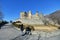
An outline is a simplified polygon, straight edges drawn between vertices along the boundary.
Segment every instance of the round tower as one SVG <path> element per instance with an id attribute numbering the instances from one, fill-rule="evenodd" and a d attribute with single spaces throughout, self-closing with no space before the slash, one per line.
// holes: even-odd
<path id="1" fill-rule="evenodd" d="M 20 15 L 21 20 L 22 19 L 25 18 L 25 12 L 21 12 Z"/>
<path id="2" fill-rule="evenodd" d="M 28 18 L 31 19 L 32 17 L 32 12 L 30 10 L 28 13 Z"/>
<path id="3" fill-rule="evenodd" d="M 39 13 L 40 12 L 36 11 L 36 17 L 39 17 Z"/>

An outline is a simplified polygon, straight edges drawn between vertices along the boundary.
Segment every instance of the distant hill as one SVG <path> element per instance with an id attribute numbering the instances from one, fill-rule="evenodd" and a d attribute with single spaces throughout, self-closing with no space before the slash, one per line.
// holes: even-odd
<path id="1" fill-rule="evenodd" d="M 53 20 L 57 20 L 60 25 L 60 10 L 58 10 L 50 14 L 45 16 L 46 17 L 51 18 Z"/>

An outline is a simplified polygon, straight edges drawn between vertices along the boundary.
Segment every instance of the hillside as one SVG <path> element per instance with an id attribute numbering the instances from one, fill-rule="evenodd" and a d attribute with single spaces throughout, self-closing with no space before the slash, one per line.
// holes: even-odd
<path id="1" fill-rule="evenodd" d="M 46 17 L 50 18 L 55 21 L 57 20 L 57 21 L 60 25 L 60 10 L 58 10 L 50 14 L 45 16 Z"/>

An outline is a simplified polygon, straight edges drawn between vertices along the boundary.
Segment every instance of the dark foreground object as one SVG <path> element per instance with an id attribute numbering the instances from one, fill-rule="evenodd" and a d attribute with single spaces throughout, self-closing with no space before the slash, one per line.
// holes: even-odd
<path id="1" fill-rule="evenodd" d="M 2 21 L 0 24 L 0 30 L 2 26 L 8 23 L 7 21 Z"/>
<path id="2" fill-rule="evenodd" d="M 32 35 L 31 30 L 32 29 L 28 26 L 27 28 L 26 26 L 26 31 L 25 32 L 22 36 L 28 35 Z"/>

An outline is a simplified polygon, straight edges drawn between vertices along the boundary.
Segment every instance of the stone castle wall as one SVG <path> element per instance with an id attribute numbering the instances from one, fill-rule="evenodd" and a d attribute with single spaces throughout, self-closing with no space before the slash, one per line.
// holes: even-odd
<path id="1" fill-rule="evenodd" d="M 29 12 L 22 12 L 20 13 L 20 17 L 21 19 L 27 18 L 27 19 L 38 19 L 44 16 L 42 16 L 43 14 L 41 14 L 39 15 L 39 12 L 37 11 L 35 15 L 32 15 L 32 12 L 30 11 Z M 40 17 L 41 16 L 41 17 Z"/>

